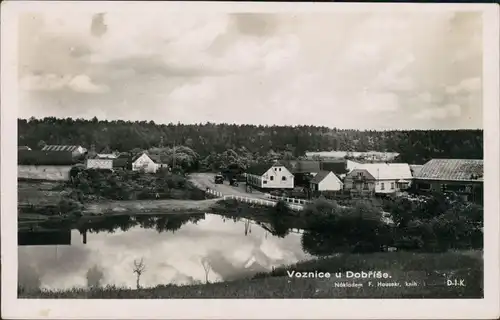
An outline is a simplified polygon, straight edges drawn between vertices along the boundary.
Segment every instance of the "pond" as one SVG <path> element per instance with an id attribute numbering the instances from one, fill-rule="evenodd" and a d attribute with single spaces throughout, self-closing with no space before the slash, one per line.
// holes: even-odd
<path id="1" fill-rule="evenodd" d="M 66 289 L 78 287 L 114 285 L 136 288 L 136 276 L 133 263 L 142 260 L 145 269 L 140 278 L 142 288 L 165 284 L 185 285 L 205 282 L 208 275 L 208 281 L 224 281 L 247 277 L 262 271 L 269 271 L 274 267 L 291 264 L 311 257 L 302 249 L 300 233 L 290 232 L 282 237 L 274 236 L 267 227 L 247 219 L 233 219 L 214 214 L 200 214 L 202 215 L 123 216 L 111 217 L 61 228 L 52 231 L 19 233 L 18 259 L 19 263 L 18 282 L 25 287 L 38 287 L 46 289 Z M 207 265 L 210 271 L 206 274 Z"/>

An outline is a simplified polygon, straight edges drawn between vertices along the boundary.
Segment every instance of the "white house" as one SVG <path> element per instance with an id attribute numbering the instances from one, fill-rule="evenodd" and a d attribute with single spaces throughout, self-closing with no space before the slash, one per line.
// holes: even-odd
<path id="1" fill-rule="evenodd" d="M 261 164 L 250 167 L 246 172 L 247 182 L 250 185 L 262 189 L 294 189 L 294 176 L 289 169 L 281 163 L 277 162 L 273 164 Z"/>
<path id="2" fill-rule="evenodd" d="M 94 158 L 90 158 L 85 160 L 85 167 L 88 169 L 92 168 L 95 169 L 113 169 L 113 159 L 104 159 Z"/>
<path id="3" fill-rule="evenodd" d="M 146 153 L 142 153 L 135 156 L 132 160 L 132 170 L 135 171 L 141 171 L 149 173 L 153 173 L 157 171 L 159 169 L 159 165 L 152 160 Z"/>
<path id="4" fill-rule="evenodd" d="M 372 191 L 376 193 L 393 193 L 407 188 L 413 179 L 409 164 L 401 163 L 370 163 L 368 164 L 359 164 L 347 174 L 344 180 L 344 189 L 363 191 Z"/>
<path id="5" fill-rule="evenodd" d="M 312 191 L 338 191 L 343 189 L 343 183 L 333 172 L 329 171 L 320 171 L 311 179 L 310 183 L 310 187 Z"/>

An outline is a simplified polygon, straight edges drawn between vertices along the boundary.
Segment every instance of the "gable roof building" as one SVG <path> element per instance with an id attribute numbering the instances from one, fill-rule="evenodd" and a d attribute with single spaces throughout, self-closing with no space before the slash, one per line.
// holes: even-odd
<path id="1" fill-rule="evenodd" d="M 320 171 L 311 179 L 310 184 L 311 190 L 316 191 L 337 191 L 343 189 L 343 183 L 333 172 L 329 171 Z"/>
<path id="2" fill-rule="evenodd" d="M 483 181 L 484 168 L 483 167 L 483 160 L 463 159 L 432 159 L 422 166 L 418 173 L 415 175 L 415 179 L 424 180 L 458 181 Z"/>
<path id="3" fill-rule="evenodd" d="M 316 184 L 317 184 L 323 180 L 330 172 L 328 171 L 320 171 L 312 178 L 310 182 Z"/>
<path id="4" fill-rule="evenodd" d="M 411 180 L 413 177 L 410 168 L 409 164 L 403 163 L 369 163 L 367 164 L 360 164 L 355 166 L 353 170 L 365 170 L 376 180 Z"/>
<path id="5" fill-rule="evenodd" d="M 293 189 L 294 185 L 294 175 L 286 165 L 279 161 L 272 163 L 266 163 L 258 164 L 249 167 L 246 171 L 246 179 L 248 184 L 259 188 L 272 189 Z"/>

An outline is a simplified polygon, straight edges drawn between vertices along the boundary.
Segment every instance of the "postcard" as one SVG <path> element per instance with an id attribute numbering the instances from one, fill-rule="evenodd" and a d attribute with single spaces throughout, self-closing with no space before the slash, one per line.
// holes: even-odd
<path id="1" fill-rule="evenodd" d="M 208 2 L 87 2 L 9 1 L 2 3 L 1 136 L 2 317 L 11 319 L 89 319 L 93 318 L 156 319 L 317 319 L 405 318 L 487 319 L 499 317 L 499 7 L 488 4 L 411 4 Z"/>

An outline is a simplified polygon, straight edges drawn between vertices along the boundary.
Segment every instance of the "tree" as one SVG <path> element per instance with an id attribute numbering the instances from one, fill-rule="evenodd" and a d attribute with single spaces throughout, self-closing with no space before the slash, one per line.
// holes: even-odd
<path id="1" fill-rule="evenodd" d="M 95 265 L 93 267 L 89 268 L 86 274 L 87 283 L 87 287 L 90 288 L 96 288 L 100 287 L 102 279 L 103 279 L 104 275 L 101 269 Z"/>
<path id="2" fill-rule="evenodd" d="M 205 273 L 205 283 L 208 284 L 209 282 L 209 274 L 211 270 L 211 268 L 210 264 L 206 258 L 202 258 L 201 261 L 201 263 Z"/>
<path id="3" fill-rule="evenodd" d="M 136 275 L 136 288 L 139 289 L 140 289 L 140 278 L 145 271 L 146 271 L 146 267 L 144 263 L 143 258 L 139 259 L 141 260 L 134 260 L 134 264 L 133 271 Z"/>
<path id="4" fill-rule="evenodd" d="M 458 158 L 483 159 L 483 130 L 416 130 L 406 131 L 396 130 L 379 132 L 373 131 L 344 130 L 314 126 L 266 126 L 215 124 L 174 124 L 164 125 L 143 121 L 105 121 L 94 118 L 90 120 L 78 119 L 59 119 L 51 116 L 43 119 L 31 120 L 18 119 L 18 145 L 35 146 L 40 139 L 50 144 L 67 144 L 96 145 L 97 150 L 101 150 L 108 145 L 111 149 L 126 152 L 136 148 L 142 150 L 157 146 L 162 136 L 168 137 L 168 141 L 182 142 L 200 155 L 200 160 L 205 160 L 208 156 L 213 161 L 205 164 L 218 166 L 218 162 L 224 163 L 224 151 L 231 150 L 237 153 L 240 160 L 244 163 L 249 160 L 261 162 L 290 157 L 291 152 L 296 158 L 304 155 L 305 151 L 337 150 L 350 152 L 371 150 L 396 152 L 401 155 L 398 161 L 413 164 L 422 164 L 432 158 Z"/>

